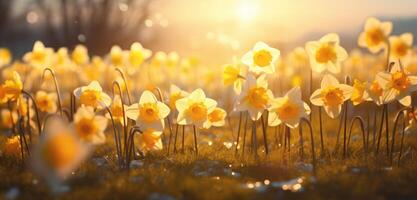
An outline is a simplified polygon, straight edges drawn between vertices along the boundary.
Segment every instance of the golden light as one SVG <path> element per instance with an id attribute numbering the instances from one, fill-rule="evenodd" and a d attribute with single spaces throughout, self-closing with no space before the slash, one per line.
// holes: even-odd
<path id="1" fill-rule="evenodd" d="M 259 4 L 257 4 L 257 2 L 253 0 L 245 0 L 243 1 L 238 3 L 238 5 L 236 11 L 236 16 L 240 21 L 244 22 L 248 22 L 253 21 L 254 18 L 258 15 L 259 11 Z"/>

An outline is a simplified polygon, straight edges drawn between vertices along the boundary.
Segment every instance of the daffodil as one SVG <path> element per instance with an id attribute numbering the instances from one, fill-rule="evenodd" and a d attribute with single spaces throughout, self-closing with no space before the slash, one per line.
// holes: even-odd
<path id="1" fill-rule="evenodd" d="M 156 67 L 161 67 L 161 66 L 165 65 L 165 64 L 167 60 L 167 54 L 165 52 L 159 51 L 157 52 L 156 52 L 152 59 L 151 64 L 151 66 Z"/>
<path id="2" fill-rule="evenodd" d="M 112 116 L 115 121 L 121 123 L 119 124 L 124 124 L 124 121 L 122 120 L 127 120 L 127 118 L 124 119 L 123 116 L 123 108 L 121 99 L 119 95 L 115 95 L 111 105 L 110 106 L 110 110 L 112 114 Z M 105 116 L 110 119 L 110 116 L 107 112 Z M 125 108 L 126 111 L 126 106 Z M 123 105 L 125 106 L 127 105 Z"/>
<path id="3" fill-rule="evenodd" d="M 381 86 L 384 91 L 384 102 L 390 102 L 396 99 L 404 106 L 411 106 L 411 98 L 410 94 L 417 90 L 417 76 L 413 76 L 408 74 L 402 69 L 397 65 L 393 66 L 390 72 L 382 72 L 378 73 L 376 79 Z"/>
<path id="4" fill-rule="evenodd" d="M 169 106 L 171 110 L 175 110 L 176 108 L 176 102 L 177 100 L 185 97 L 189 95 L 189 93 L 185 91 L 180 89 L 178 86 L 171 84 L 170 89 L 170 95 L 168 100 L 169 102 Z"/>
<path id="5" fill-rule="evenodd" d="M 355 106 L 360 104 L 370 98 L 369 97 L 367 90 L 367 82 L 362 82 L 357 79 L 355 79 L 353 85 L 353 90 L 350 99 Z"/>
<path id="6" fill-rule="evenodd" d="M 174 67 L 178 65 L 180 58 L 177 52 L 173 51 L 173 52 L 168 53 L 166 63 L 167 67 L 173 68 Z"/>
<path id="7" fill-rule="evenodd" d="M 276 126 L 282 123 L 291 128 L 295 128 L 298 127 L 301 118 L 305 118 L 309 115 L 311 111 L 309 106 L 302 100 L 300 87 L 295 87 L 286 93 L 284 97 L 274 98 L 276 99 L 271 100 L 271 104 L 268 108 L 269 113 L 268 122 L 268 126 Z"/>
<path id="8" fill-rule="evenodd" d="M 72 60 L 75 64 L 80 65 L 84 65 L 88 63 L 89 62 L 89 58 L 88 51 L 86 47 L 82 45 L 77 45 L 73 51 L 71 55 Z"/>
<path id="9" fill-rule="evenodd" d="M 211 127 L 212 126 L 216 127 L 220 127 L 225 125 L 225 118 L 227 114 L 225 110 L 221 108 L 217 107 L 213 110 L 213 111 L 208 114 L 208 118 L 206 122 L 204 123 L 203 127 L 207 129 Z"/>
<path id="10" fill-rule="evenodd" d="M 31 107 L 33 106 L 33 102 L 29 99 L 27 99 L 22 96 L 20 96 L 17 101 L 17 110 L 19 115 L 22 116 L 27 116 L 28 112 L 31 112 L 28 114 L 30 114 L 29 118 L 32 118 L 34 116 L 35 112 L 35 110 Z"/>
<path id="11" fill-rule="evenodd" d="M 0 48 L 0 67 L 1 67 L 5 66 L 11 63 L 12 59 L 12 55 L 10 51 L 6 48 Z"/>
<path id="12" fill-rule="evenodd" d="M 345 60 L 349 56 L 344 48 L 340 46 L 339 41 L 339 37 L 336 33 L 331 33 L 324 36 L 318 41 L 311 41 L 306 43 L 306 51 L 308 52 L 312 69 L 317 72 L 320 73 L 325 70 L 327 70 L 335 74 L 341 72 L 341 67 L 340 63 Z"/>
<path id="13" fill-rule="evenodd" d="M 382 22 L 377 19 L 373 17 L 369 18 L 368 18 L 365 24 L 364 28 L 364 32 L 361 33 L 358 39 L 358 45 L 362 47 L 368 48 L 370 52 L 375 53 L 379 52 L 381 49 L 386 48 L 387 44 L 387 39 L 391 32 L 393 27 L 391 22 Z"/>
<path id="14" fill-rule="evenodd" d="M 106 138 L 104 132 L 107 126 L 107 120 L 104 116 L 96 116 L 92 107 L 87 107 L 81 106 L 77 111 L 74 116 L 74 125 L 76 133 L 80 139 L 84 142 L 92 144 L 101 144 L 105 142 Z"/>
<path id="15" fill-rule="evenodd" d="M 33 161 L 33 165 L 38 172 L 46 177 L 50 181 L 56 181 L 64 178 L 76 169 L 83 160 L 87 157 L 89 149 L 85 144 L 81 142 L 77 136 L 69 126 L 60 120 L 56 119 L 52 119 L 48 124 L 44 133 L 41 137 L 39 142 L 36 145 L 32 161 Z"/>
<path id="16" fill-rule="evenodd" d="M 266 73 L 270 74 L 275 72 L 275 65 L 280 55 L 280 51 L 277 49 L 273 48 L 262 42 L 257 42 L 253 48 L 252 50 L 245 54 L 242 58 L 242 63 L 248 66 L 250 71 L 256 74 L 262 73 Z"/>
<path id="17" fill-rule="evenodd" d="M 57 97 L 58 96 L 54 93 L 47 93 L 44 91 L 38 91 L 35 96 L 36 103 L 40 111 L 50 113 L 55 113 L 57 109 L 56 101 Z"/>
<path id="18" fill-rule="evenodd" d="M 252 120 L 256 121 L 260 118 L 264 110 L 269 106 L 270 102 L 273 98 L 272 92 L 268 89 L 268 85 L 265 74 L 256 79 L 253 75 L 249 75 L 243 87 L 242 92 L 238 97 L 236 108 L 237 111 L 248 111 L 250 116 Z"/>
<path id="19" fill-rule="evenodd" d="M 208 114 L 212 112 L 217 106 L 217 102 L 213 99 L 207 98 L 203 90 L 201 89 L 196 89 L 186 97 L 183 98 L 176 101 L 176 107 L 179 113 L 177 119 L 177 123 L 180 125 L 187 125 L 192 124 L 198 127 L 203 127 L 204 123 L 208 120 Z"/>
<path id="20" fill-rule="evenodd" d="M 338 80 L 333 76 L 328 74 L 323 77 L 321 84 L 321 88 L 314 91 L 310 98 L 311 104 L 318 106 L 323 106 L 327 114 L 332 118 L 336 118 L 340 114 L 342 105 L 346 100 L 350 99 L 353 89 L 351 86 L 344 84 L 340 84 Z"/>
<path id="21" fill-rule="evenodd" d="M 0 104 L 6 103 L 8 99 L 6 93 L 6 92 L 3 85 L 0 85 Z"/>
<path id="22" fill-rule="evenodd" d="M 112 47 L 110 53 L 110 61 L 113 66 L 122 66 L 124 64 L 125 60 L 125 52 L 118 46 L 116 45 Z"/>
<path id="23" fill-rule="evenodd" d="M 99 83 L 96 81 L 92 81 L 88 86 L 84 86 L 77 88 L 74 90 L 74 94 L 80 101 L 81 105 L 90 106 L 94 108 L 108 107 L 111 103 L 111 99 L 107 94 L 103 92 L 101 87 Z"/>
<path id="24" fill-rule="evenodd" d="M 305 49 L 301 47 L 298 47 L 289 53 L 288 57 L 288 61 L 289 65 L 296 68 L 300 68 L 309 66 L 309 57 Z"/>
<path id="25" fill-rule="evenodd" d="M 136 120 L 137 125 L 143 129 L 151 128 L 153 130 L 158 131 L 162 131 L 164 128 L 164 120 L 168 115 L 170 111 L 169 107 L 163 103 L 157 100 L 157 99 L 153 93 L 147 90 L 145 90 L 142 94 L 140 98 L 139 103 L 132 104 L 126 109 L 126 113 L 127 117 L 133 120 Z"/>
<path id="26" fill-rule="evenodd" d="M 162 131 L 160 130 L 155 130 L 151 128 L 147 128 L 143 133 L 139 134 L 139 145 L 141 150 L 146 153 L 146 152 L 158 150 L 162 150 L 163 148 L 162 140 L 161 139 Z"/>
<path id="27" fill-rule="evenodd" d="M 131 65 L 136 67 L 141 65 L 146 59 L 150 57 L 152 53 L 150 50 L 143 48 L 141 44 L 137 42 L 136 42 L 131 45 L 129 54 L 128 59 Z"/>
<path id="28" fill-rule="evenodd" d="M 21 95 L 23 87 L 23 84 L 21 80 L 20 76 L 17 72 L 13 72 L 11 79 L 6 80 L 2 87 L 5 94 L 6 98 L 12 100 L 16 100 Z"/>
<path id="29" fill-rule="evenodd" d="M 20 137 L 21 136 L 17 135 L 6 139 L 6 141 L 3 146 L 3 151 L 4 155 L 12 157 L 17 157 L 19 156 L 21 152 Z"/>
<path id="30" fill-rule="evenodd" d="M 239 94 L 240 93 L 242 89 L 242 85 L 244 81 L 244 77 L 243 77 L 241 68 L 237 65 L 239 64 L 228 64 L 223 67 L 224 68 L 223 75 L 223 82 L 225 86 L 233 85 L 233 90 L 234 88 L 235 93 Z"/>
<path id="31" fill-rule="evenodd" d="M 405 33 L 399 36 L 391 36 L 389 39 L 391 49 L 390 53 L 390 57 L 393 59 L 402 59 L 407 57 L 411 54 L 412 50 L 411 50 L 413 43 L 413 35 L 410 33 Z"/>
<path id="32" fill-rule="evenodd" d="M 379 106 L 385 103 L 384 99 L 384 95 L 385 91 L 384 90 L 380 84 L 377 80 L 374 80 L 368 85 L 367 90 L 368 95 L 369 93 L 369 98 L 376 104 Z"/>
<path id="33" fill-rule="evenodd" d="M 18 119 L 18 115 L 16 111 L 12 111 L 11 113 L 8 109 L 4 109 L 2 110 L 1 111 L 1 120 L 3 127 L 7 128 L 9 129 L 13 127 L 13 124 L 16 124 Z"/>
<path id="34" fill-rule="evenodd" d="M 46 67 L 51 64 L 51 63 L 53 56 L 53 49 L 51 48 L 46 48 L 42 42 L 38 41 L 36 41 L 31 52 L 25 54 L 23 58 L 24 61 L 30 64 L 35 67 Z"/>

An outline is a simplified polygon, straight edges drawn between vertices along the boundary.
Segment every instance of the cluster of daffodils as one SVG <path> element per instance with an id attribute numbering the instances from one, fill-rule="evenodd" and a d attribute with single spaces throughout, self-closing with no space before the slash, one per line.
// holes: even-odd
<path id="1" fill-rule="evenodd" d="M 396 36 L 391 36 L 393 25 L 389 22 L 383 22 L 370 17 L 358 39 L 359 47 L 368 48 L 369 54 L 356 49 L 348 53 L 340 44 L 340 38 L 336 33 L 330 33 L 315 41 L 307 42 L 304 47 L 298 47 L 284 56 L 276 49 L 262 42 L 256 43 L 253 48 L 239 59 L 234 58 L 232 63 L 224 66 L 222 74 L 215 68 L 206 67 L 194 57 L 181 57 L 175 52 L 153 52 L 145 48 L 139 43 L 133 43 L 127 50 L 115 45 L 104 57 L 90 55 L 86 46 L 78 45 L 72 50 L 66 48 L 52 49 L 37 41 L 30 52 L 26 53 L 21 60 L 13 59 L 9 49 L 0 48 L 0 65 L 3 81 L 0 85 L 0 103 L 1 125 L 7 135 L 2 150 L 3 155 L 33 159 L 35 168 L 48 177 L 66 177 L 92 153 L 97 145 L 106 145 L 109 138 L 113 137 L 116 148 L 118 165 L 128 167 L 132 152 L 145 153 L 156 150 L 169 149 L 172 143 L 175 149 L 179 127 L 192 127 L 194 131 L 195 149 L 197 153 L 197 130 L 224 126 L 228 110 L 240 112 L 252 120 L 256 132 L 256 122 L 261 121 L 263 126 L 287 126 L 288 130 L 297 128 L 302 120 L 307 121 L 308 116 L 312 114 L 312 105 L 323 108 L 330 118 L 337 118 L 348 105 L 358 106 L 372 103 L 383 108 L 388 117 L 388 104 L 397 103 L 407 109 L 408 131 L 416 130 L 416 112 L 413 108 L 413 95 L 417 89 L 417 56 L 417 51 L 412 47 L 413 37 L 409 32 Z M 233 94 L 224 89 L 224 85 L 233 87 Z M 175 134 L 175 143 L 170 140 Z"/>
<path id="2" fill-rule="evenodd" d="M 310 113 L 310 107 L 302 100 L 301 89 L 297 86 L 288 91 L 284 96 L 275 98 L 272 92 L 268 87 L 267 75 L 271 76 L 276 73 L 278 63 L 280 55 L 280 51 L 271 47 L 264 43 L 259 42 L 255 44 L 252 50 L 247 53 L 242 57 L 241 62 L 236 62 L 233 64 L 229 64 L 224 67 L 223 78 L 225 85 L 233 85 L 237 98 L 235 104 L 235 111 L 246 112 L 252 121 L 258 121 L 267 110 L 268 114 L 268 126 L 275 126 L 283 124 L 291 128 L 296 128 L 301 118 L 307 117 Z"/>

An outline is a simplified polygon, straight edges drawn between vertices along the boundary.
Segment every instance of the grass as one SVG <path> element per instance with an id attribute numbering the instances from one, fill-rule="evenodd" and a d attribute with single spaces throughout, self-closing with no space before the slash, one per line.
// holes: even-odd
<path id="1" fill-rule="evenodd" d="M 256 160 L 251 153 L 247 152 L 245 156 L 235 156 L 234 146 L 228 149 L 222 142 L 231 142 L 236 133 L 232 134 L 229 128 L 215 129 L 210 132 L 199 131 L 199 154 L 195 155 L 192 148 L 192 133 L 190 128 L 186 133 L 186 149 L 184 154 L 178 153 L 166 156 L 166 151 L 148 153 L 145 158 L 134 161 L 130 171 L 119 171 L 115 163 L 111 137 L 107 138 L 108 144 L 97 148 L 91 158 L 66 181 L 69 191 L 57 194 L 52 193 L 46 182 L 31 173 L 30 168 L 26 166 L 17 158 L 0 157 L 0 189 L 5 195 L 13 188 L 18 188 L 18 199 L 36 199 L 40 197 L 47 199 L 169 199 L 273 199 L 281 198 L 296 199 L 413 199 L 416 194 L 415 189 L 417 185 L 417 165 L 415 148 L 417 140 L 413 134 L 406 137 L 405 152 L 400 167 L 390 165 L 384 151 L 377 156 L 370 154 L 366 161 L 364 156 L 360 137 L 353 137 L 348 158 L 342 159 L 341 149 L 335 154 L 330 151 L 335 145 L 335 127 L 327 121 L 325 140 L 326 153 L 321 156 L 318 131 L 314 130 L 317 158 L 317 168 L 314 173 L 311 167 L 311 161 L 309 137 L 305 136 L 305 158 L 303 162 L 299 156 L 298 131 L 294 130 L 291 134 L 291 155 L 284 152 L 282 146 L 278 148 L 275 144 L 274 128 L 268 128 L 268 134 L 271 152 L 267 157 L 263 152 L 263 142 L 260 128 L 258 128 L 258 150 L 259 156 Z M 303 180 L 300 190 L 284 190 L 285 185 L 291 185 L 299 178 Z M 207 144 L 207 140 L 213 140 L 212 146 Z M 360 133 L 355 128 L 353 135 Z M 247 144 L 251 144 L 248 136 Z M 238 122 L 233 120 L 234 124 Z"/>

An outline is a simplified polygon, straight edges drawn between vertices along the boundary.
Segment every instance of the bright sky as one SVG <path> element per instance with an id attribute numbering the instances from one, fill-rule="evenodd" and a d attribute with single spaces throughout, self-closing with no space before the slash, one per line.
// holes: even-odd
<path id="1" fill-rule="evenodd" d="M 240 31 L 244 29 L 246 34 L 264 37 L 270 37 L 278 34 L 293 39 L 307 32 L 338 31 L 342 31 L 355 29 L 363 23 L 367 16 L 417 16 L 417 0 L 305 0 L 160 0 L 162 8 L 162 12 L 173 26 L 177 25 L 181 27 L 186 26 L 199 26 L 220 27 L 223 25 L 231 25 L 235 29 Z"/>

